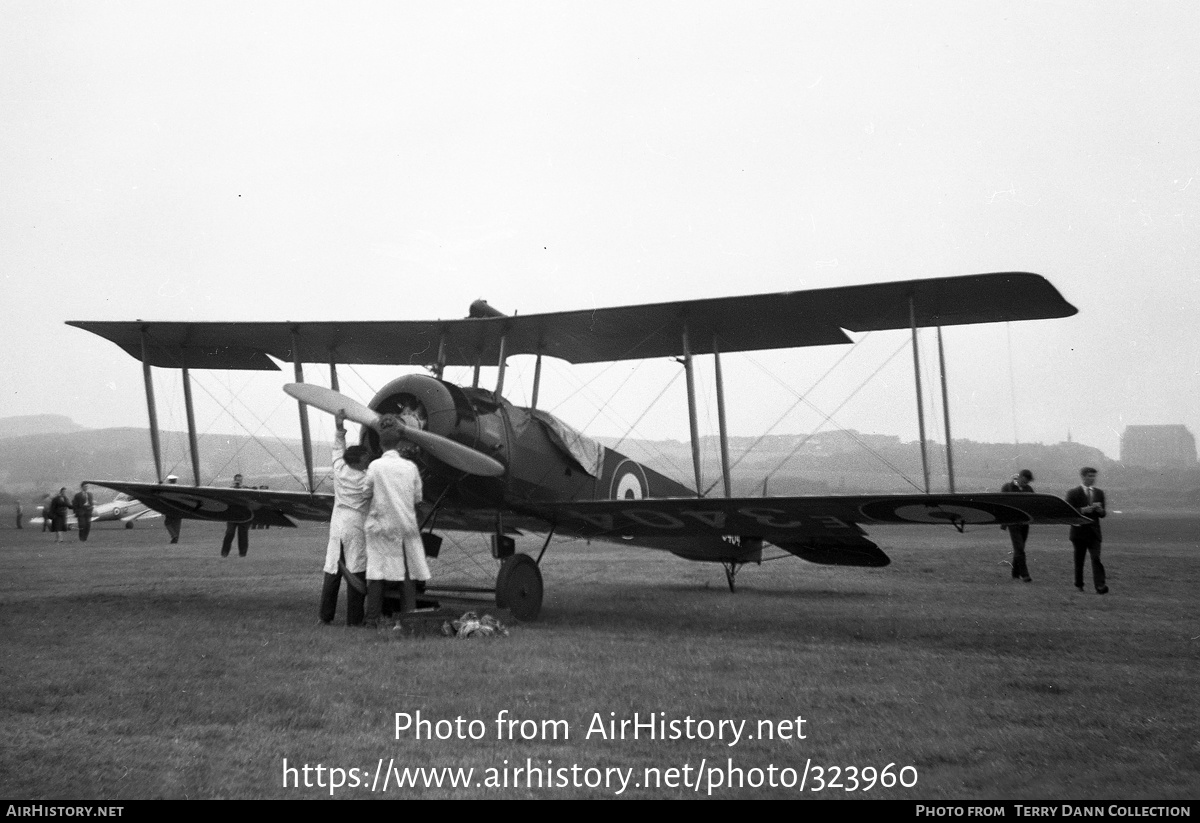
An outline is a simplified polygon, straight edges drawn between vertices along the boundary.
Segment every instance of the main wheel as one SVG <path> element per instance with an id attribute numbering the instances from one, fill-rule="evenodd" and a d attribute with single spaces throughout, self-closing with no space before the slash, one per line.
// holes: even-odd
<path id="1" fill-rule="evenodd" d="M 543 597 L 543 583 L 541 573 L 537 564 L 530 556 L 523 554 L 514 554 L 504 559 L 497 576 L 496 587 L 496 604 L 498 608 L 507 608 L 516 619 L 529 621 L 535 620 L 539 615 Z"/>

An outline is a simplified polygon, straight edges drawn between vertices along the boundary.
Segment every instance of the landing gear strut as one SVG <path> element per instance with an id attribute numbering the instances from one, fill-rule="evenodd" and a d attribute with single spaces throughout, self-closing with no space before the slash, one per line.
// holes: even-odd
<path id="1" fill-rule="evenodd" d="M 743 563 L 728 561 L 723 561 L 722 564 L 731 594 L 736 592 L 736 587 L 735 583 L 737 574 Z"/>
<path id="2" fill-rule="evenodd" d="M 497 513 L 496 532 L 492 537 L 492 556 L 501 561 L 494 587 L 458 586 L 429 586 L 426 591 L 477 594 L 494 594 L 496 608 L 508 609 L 514 618 L 523 621 L 534 621 L 539 616 L 543 598 L 543 581 L 539 563 L 547 548 L 554 533 L 552 528 L 536 560 L 527 554 L 515 553 L 515 542 L 513 538 L 505 534 L 501 515 Z M 431 533 L 424 533 L 424 538 L 427 556 L 435 556 L 442 540 Z M 433 518 L 432 514 L 426 520 L 426 524 Z"/>

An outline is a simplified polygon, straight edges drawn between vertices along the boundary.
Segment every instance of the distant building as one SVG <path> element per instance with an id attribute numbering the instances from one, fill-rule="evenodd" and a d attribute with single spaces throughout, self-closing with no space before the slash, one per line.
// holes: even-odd
<path id="1" fill-rule="evenodd" d="M 1197 454 L 1195 438 L 1184 424 L 1165 425 L 1132 425 L 1126 427 L 1121 437 L 1120 460 L 1124 465 L 1154 468 L 1196 468 Z"/>

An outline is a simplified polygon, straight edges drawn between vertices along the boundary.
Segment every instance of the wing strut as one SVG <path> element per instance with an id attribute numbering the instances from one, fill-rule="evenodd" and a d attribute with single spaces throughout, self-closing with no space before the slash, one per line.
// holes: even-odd
<path id="1" fill-rule="evenodd" d="M 498 401 L 502 396 L 506 367 L 506 346 L 510 328 L 507 322 L 500 327 L 498 343 L 498 360 L 497 364 L 498 372 L 494 393 Z M 480 299 L 471 304 L 468 315 L 469 318 L 504 318 L 509 316 L 491 306 L 484 300 Z M 480 353 L 476 362 L 473 387 L 478 387 L 480 367 L 482 353 Z M 443 350 L 439 348 L 439 358 Z"/>
<path id="2" fill-rule="evenodd" d="M 690 437 L 694 471 L 696 495 L 702 498 L 703 492 L 699 446 L 698 426 L 693 369 L 693 360 L 689 343 L 687 323 L 684 322 L 682 332 L 683 364 L 685 371 L 689 418 Z"/>
<path id="3" fill-rule="evenodd" d="M 542 353 L 540 348 L 536 356 L 533 384 L 530 408 L 536 409 L 537 405 L 540 383 L 542 363 Z"/>
<path id="4" fill-rule="evenodd" d="M 190 453 L 192 462 L 194 485 L 201 486 L 200 463 L 198 449 L 198 440 L 196 430 L 189 367 L 181 368 Z"/>
<path id="5" fill-rule="evenodd" d="M 309 425 L 307 410 L 304 403 L 298 401 L 298 408 L 302 441 L 302 447 L 305 463 L 307 482 L 307 489 L 310 493 L 315 490 L 312 446 Z M 303 383 L 304 381 L 299 344 L 298 327 L 292 327 L 291 332 L 292 351 L 295 377 L 297 383 Z"/>
<path id="6" fill-rule="evenodd" d="M 732 496 L 729 453 L 723 385 L 719 346 L 717 337 L 714 333 L 712 340 L 712 348 L 714 359 L 715 383 L 717 403 L 721 464 L 722 476 L 725 494 L 727 498 Z"/>
<path id="7" fill-rule="evenodd" d="M 915 302 L 914 296 L 910 292 L 909 299 L 909 307 L 914 365 L 914 371 L 921 453 L 924 484 L 924 490 L 926 494 L 930 494 L 930 479 L 927 454 L 927 448 L 920 369 L 919 349 Z"/>
<path id="8" fill-rule="evenodd" d="M 506 358 L 505 351 L 506 347 L 507 333 L 503 332 L 500 337 L 499 341 L 498 374 L 494 394 L 498 402 L 502 396 L 506 366 Z"/>
<path id="9" fill-rule="evenodd" d="M 439 342 L 437 358 L 435 368 L 435 374 L 438 380 L 442 380 L 446 363 L 446 331 L 443 327 L 439 335 Z"/>
<path id="10" fill-rule="evenodd" d="M 148 335 L 147 328 L 144 324 L 141 328 L 141 338 L 143 373 L 147 404 L 152 451 L 154 460 L 157 482 L 161 484 L 163 480 L 161 452 L 155 400 L 150 362 L 148 355 Z"/>
<path id="11" fill-rule="evenodd" d="M 946 453 L 949 490 L 951 494 L 955 493 L 955 486 L 950 419 L 950 413 L 948 403 L 948 395 L 942 332 L 940 324 L 937 328 L 937 336 L 940 372 L 946 443 Z"/>

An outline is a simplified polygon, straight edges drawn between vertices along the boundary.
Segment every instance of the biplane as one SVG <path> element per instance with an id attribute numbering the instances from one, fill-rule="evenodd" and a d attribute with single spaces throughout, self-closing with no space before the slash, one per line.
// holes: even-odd
<path id="1" fill-rule="evenodd" d="M 509 317 L 478 300 L 463 319 L 424 321 L 301 322 L 73 322 L 69 324 L 101 336 L 142 362 L 158 483 L 91 481 L 134 497 L 158 512 L 184 518 L 293 526 L 295 520 L 326 520 L 332 515 L 333 495 L 315 492 L 307 405 L 361 422 L 363 446 L 378 452 L 378 436 L 372 427 L 381 414 L 401 414 L 424 480 L 423 533 L 431 550 L 439 544 L 438 529 L 490 533 L 493 555 L 499 562 L 494 591 L 497 604 L 523 620 L 537 617 L 544 586 L 539 565 L 554 535 L 581 537 L 667 551 L 689 560 L 722 563 L 731 592 L 741 566 L 760 561 L 767 544 L 813 563 L 881 568 L 891 561 L 862 528 L 871 524 L 1063 524 L 1081 522 L 1075 509 L 1054 495 L 954 494 L 952 461 L 949 457 L 950 493 L 930 494 L 923 412 L 919 414 L 926 493 L 835 496 L 733 497 L 721 367 L 724 353 L 852 343 L 849 332 L 911 329 L 916 363 L 917 329 L 935 327 L 943 326 L 1068 317 L 1077 310 L 1040 274 L 1007 272 Z M 544 356 L 575 364 L 653 358 L 676 358 L 685 369 L 695 486 L 691 488 L 594 441 L 537 406 Z M 189 377 L 190 369 L 281 370 L 277 362 L 293 364 L 295 382 L 284 387 L 297 399 L 308 492 L 202 487 Z M 151 367 L 181 370 L 195 486 L 163 485 Z M 694 378 L 696 356 L 712 355 L 717 404 L 723 496 L 703 496 Z M 337 364 L 426 366 L 426 372 L 405 374 L 384 385 L 366 406 L 338 393 Z M 519 354 L 536 356 L 530 405 L 521 408 L 503 397 L 506 359 Z M 537 555 L 516 552 L 514 535 L 527 532 L 547 535 Z M 330 388 L 304 382 L 305 364 L 329 365 Z M 459 385 L 442 378 L 446 366 L 474 367 L 473 385 Z M 489 389 L 478 385 L 481 365 L 497 365 L 496 385 Z M 921 406 L 920 373 L 916 368 L 918 410 Z"/>

